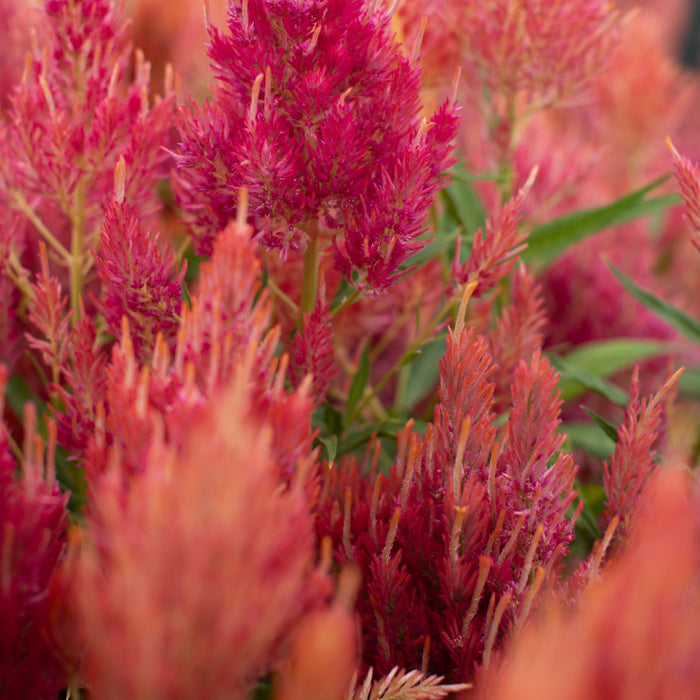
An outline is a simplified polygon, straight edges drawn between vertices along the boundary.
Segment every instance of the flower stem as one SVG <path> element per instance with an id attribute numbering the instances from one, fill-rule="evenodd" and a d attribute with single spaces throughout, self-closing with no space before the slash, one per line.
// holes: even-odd
<path id="1" fill-rule="evenodd" d="M 85 225 L 85 183 L 81 182 L 76 189 L 72 221 L 70 268 L 70 304 L 73 311 L 73 321 L 78 322 L 79 306 L 79 300 L 83 290 L 83 280 L 82 261 L 84 249 Z"/>
<path id="2" fill-rule="evenodd" d="M 300 304 L 300 311 L 301 317 L 298 322 L 301 324 L 304 313 L 312 314 L 316 306 L 318 293 L 320 250 L 320 246 L 318 224 L 315 220 L 309 224 L 308 232 L 310 236 L 310 242 L 304 254 L 303 271 L 303 279 Z"/>

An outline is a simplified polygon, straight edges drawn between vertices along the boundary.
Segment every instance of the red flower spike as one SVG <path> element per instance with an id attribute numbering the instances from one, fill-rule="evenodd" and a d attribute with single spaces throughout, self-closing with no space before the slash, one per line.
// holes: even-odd
<path id="1" fill-rule="evenodd" d="M 117 194 L 107 209 L 98 248 L 94 253 L 97 272 L 102 283 L 102 290 L 96 303 L 106 322 L 108 331 L 119 338 L 122 316 L 128 317 L 136 356 L 141 362 L 149 359 L 157 335 L 161 334 L 168 345 L 174 345 L 178 324 L 177 319 L 181 304 L 182 285 L 186 271 L 186 263 L 177 271 L 173 252 L 162 255 L 158 246 L 158 236 L 143 231 L 138 221 Z"/>
<path id="2" fill-rule="evenodd" d="M 398 455 L 386 478 L 378 478 L 369 453 L 363 465 L 347 459 L 325 472 L 317 518 L 319 536 L 332 536 L 338 563 L 355 562 L 362 570 L 363 582 L 357 605 L 363 628 L 363 663 L 384 674 L 397 665 L 428 668 L 452 681 L 469 681 L 481 665 L 488 667 L 513 629 L 519 629 L 551 588 L 573 535 L 573 523 L 565 516 L 575 497 L 573 486 L 575 468 L 571 456 L 561 452 L 563 437 L 557 433 L 561 402 L 556 391 L 557 375 L 537 350 L 528 364 L 521 359 L 512 385 L 510 418 L 499 440 L 495 423 L 492 376 L 495 370 L 484 339 L 465 327 L 466 302 L 477 283 L 473 282 L 466 289 L 454 328 L 449 331 L 445 355 L 440 364 L 440 401 L 423 436 L 415 434 L 410 423 L 397 435 Z"/>
<path id="3" fill-rule="evenodd" d="M 27 334 L 28 343 L 30 347 L 41 352 L 42 361 L 51 369 L 53 382 L 59 383 L 61 369 L 65 367 L 69 351 L 69 337 L 72 312 L 67 310 L 68 298 L 62 295 L 61 286 L 56 278 L 50 274 L 46 247 L 44 242 L 39 242 L 41 266 L 36 282 L 31 285 L 32 294 L 28 309 L 28 319 L 39 332 L 38 337 Z"/>
<path id="4" fill-rule="evenodd" d="M 175 190 L 186 213 L 199 254 L 211 253 L 212 232 L 224 227 L 236 214 L 236 193 L 245 185 L 250 195 L 250 215 L 257 223 L 262 241 L 285 256 L 291 251 L 304 251 L 312 239 L 334 239 L 335 267 L 358 286 L 378 293 L 392 283 L 400 265 L 423 243 L 417 241 L 436 190 L 446 183 L 441 175 L 452 162 L 450 151 L 457 123 L 454 102 L 446 103 L 429 122 L 420 123 L 419 69 L 405 57 L 391 33 L 390 20 L 382 5 L 361 0 L 295 3 L 248 0 L 231 5 L 226 36 L 211 27 L 209 52 L 217 81 L 211 103 L 183 110 L 180 121 L 181 142 Z"/>
<path id="5" fill-rule="evenodd" d="M 516 195 L 503 206 L 496 217 L 492 217 L 486 226 L 486 235 L 480 229 L 476 232 L 469 260 L 464 263 L 459 263 L 461 238 L 457 238 L 457 245 L 451 271 L 451 281 L 453 286 L 459 286 L 471 281 L 479 283 L 475 295 L 482 296 L 494 287 L 498 282 L 509 274 L 518 258 L 518 254 L 527 247 L 526 240 L 527 235 L 519 230 L 522 204 L 524 199 L 533 183 L 537 173 L 536 167 L 530 174 L 526 182 Z"/>
<path id="6" fill-rule="evenodd" d="M 562 610 L 553 600 L 546 613 L 516 640 L 501 668 L 480 688 L 479 698 L 494 700 L 517 698 L 548 700 L 564 697 L 579 700 L 591 697 L 630 700 L 642 696 L 660 698 L 693 698 L 700 681 L 700 670 L 696 663 L 700 649 L 696 610 L 700 605 L 700 572 L 698 568 L 697 543 L 699 538 L 697 488 L 692 495 L 687 472 L 673 470 L 669 472 L 658 471 L 652 477 L 631 524 L 627 548 L 605 572 L 601 580 L 591 584 L 583 594 L 574 610 Z"/>
<path id="7" fill-rule="evenodd" d="M 68 522 L 67 495 L 62 494 L 55 479 L 53 462 L 56 444 L 56 426 L 49 420 L 46 456 L 42 440 L 36 433 L 36 412 L 32 403 L 25 406 L 25 440 L 20 478 L 15 478 L 16 465 L 9 447 L 6 426 L 0 425 L 0 557 L 0 694 L 9 697 L 55 697 L 67 680 L 59 652 L 53 645 L 50 587 L 64 555 Z M 8 376 L 6 368 L 0 365 L 0 415 L 3 408 L 4 391 Z"/>
<path id="8" fill-rule="evenodd" d="M 152 438 L 139 475 L 130 478 L 128 491 L 123 489 L 123 467 L 118 456 L 95 487 L 89 534 L 94 546 L 75 553 L 73 577 L 80 635 L 87 648 L 83 679 L 99 697 L 246 697 L 257 680 L 277 663 L 282 643 L 303 614 L 327 600 L 330 586 L 324 574 L 314 568 L 314 539 L 305 491 L 310 466 L 301 462 L 290 484 L 281 487 L 272 444 L 274 430 L 257 411 L 251 390 L 256 380 L 253 366 L 237 366 L 229 382 L 195 412 L 179 437 L 179 447 L 168 442 L 157 414 L 151 410 Z M 232 656 L 231 650 L 246 650 Z"/>
<path id="9" fill-rule="evenodd" d="M 684 218 L 691 232 L 693 244 L 700 250 L 700 169 L 686 158 L 680 155 L 667 137 L 667 144 L 672 154 L 675 175 L 679 190 L 685 204 L 685 211 Z"/>
<path id="10" fill-rule="evenodd" d="M 652 396 L 643 399 L 639 398 L 639 386 L 638 367 L 635 367 L 630 386 L 630 395 L 625 411 L 624 419 L 618 430 L 618 440 L 614 452 L 609 461 L 604 463 L 603 483 L 606 495 L 606 505 L 603 514 L 604 523 L 606 528 L 616 516 L 620 522 L 615 534 L 615 540 L 619 543 L 626 541 L 631 516 L 636 510 L 638 501 L 655 467 L 655 453 L 654 448 L 664 416 L 664 398 L 673 388 L 683 370 L 679 370 Z"/>
<path id="11" fill-rule="evenodd" d="M 489 352 L 497 367 L 493 377 L 495 388 L 495 411 L 500 414 L 507 409 L 510 402 L 510 390 L 516 367 L 521 359 L 527 359 L 542 346 L 544 339 L 543 331 L 547 323 L 540 283 L 522 266 L 510 278 L 509 292 L 510 300 L 507 306 L 502 308 L 493 328 L 490 327 L 493 304 L 493 296 L 477 302 L 476 319 L 474 312 L 470 312 L 470 319 L 489 342 Z"/>
<path id="12" fill-rule="evenodd" d="M 314 404 L 318 407 L 323 401 L 337 374 L 337 368 L 335 361 L 330 311 L 328 304 L 320 300 L 312 314 L 304 316 L 301 330 L 294 335 L 291 358 L 294 372 L 294 381 L 296 385 L 309 373 L 313 378 L 313 388 L 311 393 L 314 398 Z"/>

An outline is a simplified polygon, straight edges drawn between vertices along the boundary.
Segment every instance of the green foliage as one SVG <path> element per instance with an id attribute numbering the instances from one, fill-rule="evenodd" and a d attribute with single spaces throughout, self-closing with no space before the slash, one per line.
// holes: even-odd
<path id="1" fill-rule="evenodd" d="M 627 291 L 636 299 L 692 341 L 700 345 L 700 323 L 678 308 L 663 300 L 634 282 L 609 261 L 608 266 Z"/>
<path id="2" fill-rule="evenodd" d="M 622 224 L 663 210 L 680 201 L 676 195 L 664 195 L 647 199 L 648 194 L 666 181 L 670 177 L 666 175 L 653 181 L 644 187 L 605 206 L 575 212 L 537 226 L 529 233 L 527 250 L 520 255 L 525 262 L 541 267 L 549 266 L 570 247 L 580 241 L 611 226 Z"/>

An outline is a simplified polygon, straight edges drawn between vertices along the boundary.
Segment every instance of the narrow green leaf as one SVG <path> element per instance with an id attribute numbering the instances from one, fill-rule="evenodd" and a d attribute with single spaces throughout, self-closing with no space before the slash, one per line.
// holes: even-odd
<path id="1" fill-rule="evenodd" d="M 353 379 L 348 396 L 346 408 L 346 419 L 351 419 L 354 415 L 354 413 L 359 401 L 363 394 L 369 377 L 369 345 L 368 343 L 362 354 L 357 371 Z"/>
<path id="2" fill-rule="evenodd" d="M 401 406 L 401 411 L 409 411 L 415 404 L 426 396 L 437 385 L 439 378 L 439 363 L 446 350 L 446 341 L 444 337 L 431 341 L 422 347 L 419 354 L 410 366 L 410 373 L 406 383 Z"/>
<path id="3" fill-rule="evenodd" d="M 599 377 L 607 377 L 640 361 L 663 354 L 668 351 L 668 345 L 663 342 L 645 339 L 618 338 L 610 340 L 595 341 L 579 345 L 563 358 L 571 364 L 584 369 Z"/>
<path id="4" fill-rule="evenodd" d="M 482 203 L 471 182 L 471 178 L 465 169 L 462 163 L 457 163 L 452 170 L 454 180 L 449 187 L 443 191 L 446 204 L 446 213 L 452 216 L 456 224 L 461 226 L 465 233 L 474 233 L 477 229 L 485 227 L 486 215 Z"/>
<path id="5" fill-rule="evenodd" d="M 569 448 L 579 448 L 587 452 L 597 458 L 602 460 L 607 458 L 615 449 L 615 441 L 611 439 L 607 433 L 603 433 L 598 425 L 593 423 L 580 421 L 563 423 L 559 428 L 559 432 L 566 433 Z"/>
<path id="6" fill-rule="evenodd" d="M 332 466 L 336 458 L 338 442 L 338 435 L 331 435 L 326 437 L 322 436 L 319 436 L 318 441 L 324 446 L 327 459 L 329 466 Z"/>
<path id="7" fill-rule="evenodd" d="M 639 286 L 618 269 L 615 265 L 609 262 L 607 264 L 613 273 L 629 293 L 640 302 L 695 343 L 700 343 L 700 323 L 678 308 L 661 299 L 645 289 Z"/>
<path id="8" fill-rule="evenodd" d="M 581 393 L 587 389 L 599 394 L 616 405 L 623 406 L 627 403 L 628 394 L 612 383 L 594 374 L 583 368 L 569 362 L 565 359 L 554 355 L 548 355 L 552 364 L 560 373 L 561 377 L 559 387 L 563 399 L 567 400 Z"/>
<path id="9" fill-rule="evenodd" d="M 642 188 L 604 206 L 575 212 L 546 223 L 533 229 L 528 236 L 528 248 L 520 255 L 523 260 L 544 265 L 549 264 L 575 243 L 608 227 L 621 224 L 662 210 L 680 201 L 678 195 L 666 195 L 648 199 L 646 195 L 667 180 L 669 176 L 665 175 Z"/>
<path id="10" fill-rule="evenodd" d="M 583 410 L 589 415 L 594 422 L 605 434 L 608 437 L 616 443 L 618 438 L 616 428 L 604 418 L 595 412 L 582 405 Z"/>
<path id="11" fill-rule="evenodd" d="M 696 368 L 695 369 L 687 370 L 681 375 L 678 385 L 681 392 L 687 395 L 694 396 L 700 396 L 700 369 Z"/>

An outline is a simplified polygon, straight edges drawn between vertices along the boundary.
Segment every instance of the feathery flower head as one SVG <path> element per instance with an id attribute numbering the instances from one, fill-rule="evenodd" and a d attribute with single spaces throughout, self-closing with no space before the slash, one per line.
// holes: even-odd
<path id="1" fill-rule="evenodd" d="M 441 174 L 451 162 L 450 147 L 457 121 L 454 102 L 445 103 L 431 120 L 420 121 L 418 96 L 420 73 L 415 57 L 406 58 L 391 33 L 390 18 L 380 3 L 351 0 L 276 2 L 268 0 L 240 0 L 231 4 L 226 36 L 211 26 L 209 52 L 217 81 L 212 102 L 182 110 L 176 190 L 194 235 L 196 251 L 209 254 L 213 235 L 235 217 L 239 188 L 248 187 L 251 214 L 266 246 L 297 252 L 333 240 L 337 268 L 358 286 L 380 291 L 389 285 L 400 264 L 415 250 L 434 191 L 445 182 Z"/>
<path id="2" fill-rule="evenodd" d="M 55 697 L 66 680 L 61 661 L 52 643 L 50 586 L 58 567 L 64 556 L 68 523 L 67 494 L 62 494 L 55 479 L 56 430 L 53 422 L 49 421 L 49 434 L 45 457 L 43 443 L 36 431 L 36 412 L 33 404 L 27 404 L 25 411 L 25 437 L 20 478 L 15 477 L 16 465 L 11 453 L 5 424 L 0 424 L 0 697 Z M 0 365 L 0 415 L 3 411 L 5 386 L 8 378 L 7 370 Z"/>
<path id="3" fill-rule="evenodd" d="M 616 12 L 612 3 L 605 0 L 498 0 L 489 3 L 477 2 L 455 3 L 454 13 L 463 37 L 463 58 L 478 85 L 483 85 L 500 94 L 513 95 L 519 92 L 525 92 L 531 101 L 547 105 L 577 90 L 600 69 L 614 44 Z"/>
<path id="4" fill-rule="evenodd" d="M 154 211 L 154 183 L 163 176 L 168 155 L 162 148 L 171 132 L 173 100 L 172 75 L 166 82 L 165 99 L 157 98 L 151 105 L 149 95 L 150 69 L 142 54 L 135 52 L 134 79 L 126 85 L 131 53 L 119 7 L 113 0 L 46 0 L 37 24 L 36 33 L 21 82 L 12 93 L 9 124 L 0 135 L 0 200 L 6 209 L 18 214 L 20 235 L 13 245 L 12 273 L 21 277 L 23 266 L 34 270 L 38 239 L 44 241 L 60 269 L 59 281 L 70 290 L 70 308 L 76 312 L 93 263 L 91 248 L 97 244 L 104 211 L 112 193 L 113 173 L 120 156 L 124 158 L 130 175 L 126 196 L 138 214 Z"/>
<path id="5" fill-rule="evenodd" d="M 377 473 L 378 444 L 371 448 L 361 464 L 350 458 L 325 471 L 317 521 L 318 533 L 332 537 L 338 563 L 355 562 L 364 574 L 358 605 L 363 631 L 363 662 L 380 673 L 389 673 L 394 666 L 423 667 L 454 681 L 470 681 L 479 665 L 487 666 L 507 635 L 521 626 L 554 580 L 573 535 L 573 523 L 566 515 L 575 497 L 573 486 L 576 469 L 571 456 L 561 451 L 564 436 L 557 433 L 561 400 L 556 389 L 557 375 L 539 350 L 515 369 L 509 419 L 500 437 L 495 423 L 493 374 L 495 370 L 486 341 L 465 325 L 466 300 L 477 284 L 473 283 L 466 289 L 455 326 L 448 334 L 446 352 L 440 364 L 440 401 L 423 436 L 414 431 L 412 421 L 397 435 L 398 455 L 387 476 Z"/>
<path id="6" fill-rule="evenodd" d="M 685 213 L 684 218 L 691 232 L 693 244 L 700 250 L 700 168 L 678 152 L 668 138 L 667 143 L 672 155 L 675 176 L 679 190 L 685 204 Z"/>
<path id="7" fill-rule="evenodd" d="M 603 515 L 604 524 L 607 528 L 615 517 L 619 522 L 615 535 L 617 543 L 624 542 L 628 535 L 628 531 L 631 520 L 637 509 L 639 500 L 655 468 L 655 448 L 664 419 L 665 400 L 671 392 L 683 370 L 678 370 L 654 395 L 640 399 L 639 370 L 638 365 L 634 371 L 631 382 L 629 399 L 625 409 L 624 419 L 618 430 L 618 438 L 613 456 L 603 466 L 603 483 L 606 495 L 606 503 Z"/>
<path id="8" fill-rule="evenodd" d="M 128 318 L 136 355 L 140 359 L 145 359 L 152 350 L 156 336 L 160 333 L 169 345 L 173 346 L 178 326 L 177 319 L 181 304 L 182 285 L 186 271 L 186 263 L 177 271 L 172 250 L 162 255 L 158 246 L 158 236 L 143 231 L 140 224 L 123 198 L 125 187 L 123 157 L 115 168 L 118 174 L 117 192 L 107 208 L 98 248 L 93 254 L 103 289 L 96 304 L 103 315 L 109 332 L 119 337 L 123 315 Z"/>
<path id="9" fill-rule="evenodd" d="M 628 549 L 604 571 L 601 580 L 592 584 L 581 597 L 576 610 L 563 612 L 554 601 L 544 617 L 527 630 L 504 657 L 504 664 L 478 696 L 492 700 L 503 700 L 517 697 L 526 700 L 546 700 L 565 697 L 576 700 L 593 697 L 620 700 L 631 700 L 640 696 L 671 699 L 696 697 L 700 671 L 695 661 L 700 653 L 697 613 L 700 603 L 700 570 L 698 566 L 698 543 L 700 536 L 697 514 L 697 488 L 691 497 L 688 476 L 684 471 L 659 472 L 652 478 L 641 507 L 635 516 Z"/>
<path id="10" fill-rule="evenodd" d="M 313 459 L 307 454 L 288 483 L 281 482 L 273 448 L 274 430 L 257 412 L 252 366 L 238 365 L 228 384 L 195 411 L 175 443 L 166 437 L 161 418 L 151 409 L 152 435 L 141 473 L 131 478 L 125 492 L 118 453 L 112 455 L 110 468 L 95 486 L 89 535 L 93 545 L 76 554 L 73 573 L 81 636 L 87 647 L 83 676 L 95 694 L 104 698 L 245 697 L 256 680 L 276 665 L 282 641 L 303 614 L 329 596 L 329 582 L 314 565 L 314 543 L 306 490 Z"/>

